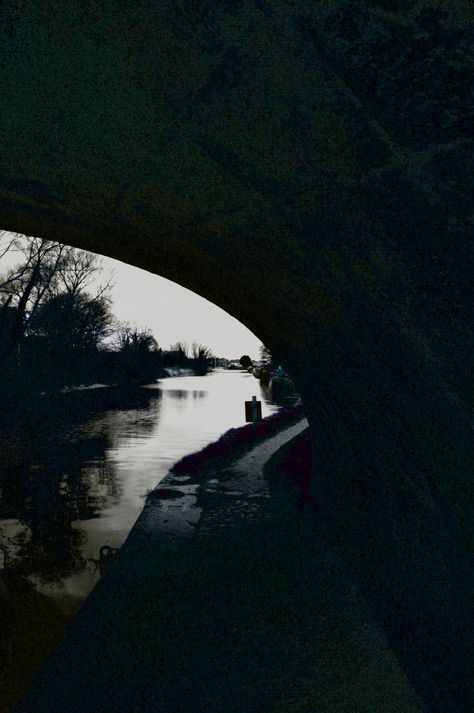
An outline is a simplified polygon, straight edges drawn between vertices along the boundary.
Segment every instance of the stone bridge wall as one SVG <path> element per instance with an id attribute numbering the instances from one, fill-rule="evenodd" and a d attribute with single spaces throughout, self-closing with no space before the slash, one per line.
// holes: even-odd
<path id="1" fill-rule="evenodd" d="M 468 610 L 473 537 L 468 422 L 469 382 L 469 236 L 472 229 L 472 109 L 468 87 L 472 64 L 472 4 L 467 2 L 269 1 L 198 2 L 189 0 L 84 3 L 4 1 L 0 10 L 1 58 L 0 182 L 1 228 L 50 238 L 117 258 L 169 278 L 208 298 L 242 321 L 287 362 L 303 397 L 313 431 L 315 462 L 313 486 L 324 536 L 337 544 L 379 617 L 396 652 L 417 689 L 437 712 L 468 709 L 471 623 Z"/>

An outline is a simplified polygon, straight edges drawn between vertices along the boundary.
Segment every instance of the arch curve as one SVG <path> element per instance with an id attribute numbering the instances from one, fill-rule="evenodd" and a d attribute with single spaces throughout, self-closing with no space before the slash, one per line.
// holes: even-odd
<path id="1" fill-rule="evenodd" d="M 384 3 L 360 2 L 353 11 L 344 3 L 258 3 L 164 2 L 68 3 L 22 4 L 9 0 L 2 5 L 2 98 L 0 191 L 2 227 L 89 249 L 149 270 L 188 287 L 234 315 L 284 356 L 305 402 L 315 444 L 317 467 L 313 488 L 318 504 L 317 523 L 351 566 L 418 691 L 439 710 L 466 710 L 469 688 L 466 572 L 471 558 L 472 523 L 468 507 L 470 454 L 467 406 L 469 355 L 466 264 L 470 200 L 464 184 L 472 172 L 463 116 L 452 119 L 459 80 L 426 89 L 441 100 L 436 120 L 417 98 L 408 56 L 400 57 L 390 39 L 402 27 L 408 43 L 426 36 L 424 53 L 457 45 L 460 65 L 469 66 L 462 34 L 470 19 L 454 1 L 440 17 L 426 0 L 427 14 L 403 16 L 403 2 L 389 14 Z M 356 53 L 353 35 L 363 20 L 344 14 L 361 11 L 373 35 L 363 34 Z M 374 35 L 388 48 L 386 63 L 371 62 Z M 405 93 L 403 106 L 389 91 L 396 79 Z"/>

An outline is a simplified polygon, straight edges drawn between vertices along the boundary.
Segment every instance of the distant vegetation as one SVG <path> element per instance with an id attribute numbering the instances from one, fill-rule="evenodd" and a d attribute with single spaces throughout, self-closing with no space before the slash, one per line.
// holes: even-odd
<path id="1" fill-rule="evenodd" d="M 166 375 L 165 367 L 187 368 L 202 376 L 209 371 L 213 359 L 210 348 L 195 342 L 191 347 L 181 341 L 165 352 L 160 348 L 155 337 L 147 327 L 118 322 L 112 313 L 111 290 L 111 276 L 106 276 L 101 259 L 93 254 L 43 239 L 0 233 L 0 391 L 3 395 L 47 391 L 58 391 L 68 386 L 89 385 L 96 383 L 144 383 Z"/>
<path id="2" fill-rule="evenodd" d="M 248 355 L 244 355 L 240 357 L 239 362 L 242 367 L 243 368 L 248 369 L 252 367 L 253 363 L 252 359 Z"/>

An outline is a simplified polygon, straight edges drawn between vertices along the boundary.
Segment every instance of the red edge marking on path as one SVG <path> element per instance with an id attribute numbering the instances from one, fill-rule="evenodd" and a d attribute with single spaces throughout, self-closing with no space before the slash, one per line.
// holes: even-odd
<path id="1" fill-rule="evenodd" d="M 173 466 L 171 470 L 176 473 L 185 472 L 193 472 L 201 465 L 207 461 L 228 454 L 237 446 L 249 444 L 273 433 L 279 425 L 292 420 L 297 416 L 304 416 L 304 410 L 303 405 L 298 405 L 280 411 L 267 417 L 255 425 L 251 423 L 235 429 L 231 429 L 222 435 L 217 441 L 210 444 L 197 452 L 184 457 Z"/>

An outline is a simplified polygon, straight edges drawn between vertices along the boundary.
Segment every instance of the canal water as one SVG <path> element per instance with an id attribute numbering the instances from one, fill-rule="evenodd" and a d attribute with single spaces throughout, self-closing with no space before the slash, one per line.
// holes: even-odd
<path id="1" fill-rule="evenodd" d="M 100 550 L 104 547 L 119 548 L 140 514 L 148 492 L 158 484 L 177 460 L 215 440 L 227 429 L 244 425 L 244 401 L 256 395 L 261 399 L 263 416 L 269 415 L 296 398 L 294 391 L 279 396 L 268 387 L 262 386 L 252 375 L 239 371 L 217 371 L 204 376 L 185 376 L 171 377 L 140 388 L 119 390 L 114 387 L 75 391 L 55 397 L 38 397 L 9 415 L 3 414 L 0 425 L 0 568 L 26 580 L 39 592 L 46 595 L 67 616 L 73 614 L 99 578 L 101 566 Z"/>

